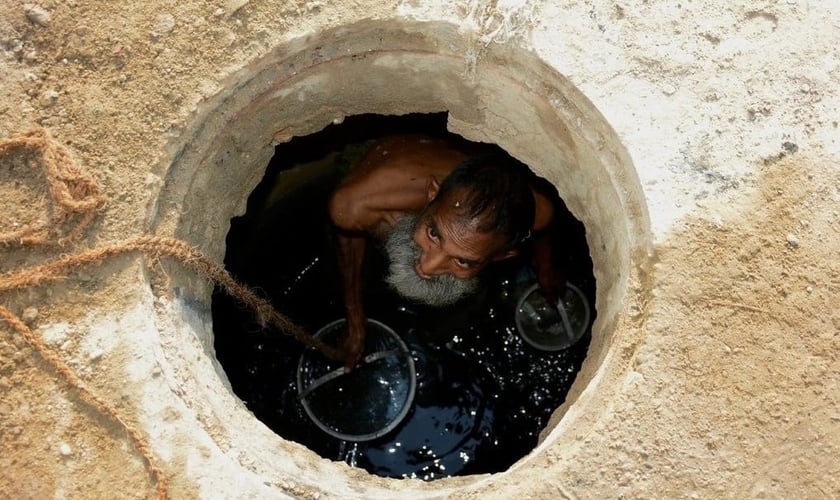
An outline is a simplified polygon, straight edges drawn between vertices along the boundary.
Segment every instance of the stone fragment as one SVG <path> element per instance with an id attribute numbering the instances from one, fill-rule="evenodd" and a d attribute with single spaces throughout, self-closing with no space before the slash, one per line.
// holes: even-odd
<path id="1" fill-rule="evenodd" d="M 791 248 L 795 248 L 799 247 L 799 240 L 797 236 L 791 233 L 789 233 L 786 238 L 788 246 Z"/>
<path id="2" fill-rule="evenodd" d="M 25 323 L 30 324 L 36 319 L 39 313 L 38 309 L 34 307 L 28 307 L 24 309 L 21 318 Z"/>
<path id="3" fill-rule="evenodd" d="M 46 108 L 50 107 L 54 105 L 58 99 L 59 93 L 53 89 L 51 89 L 42 93 L 39 98 L 38 102 L 41 107 Z"/>
<path id="4" fill-rule="evenodd" d="M 26 15 L 27 19 L 38 26 L 45 27 L 49 25 L 50 19 L 50 13 L 40 6 L 35 4 L 24 4 L 23 8 Z"/>
<path id="5" fill-rule="evenodd" d="M 43 325 L 40 330 L 42 337 L 46 343 L 54 345 L 60 345 L 68 339 L 69 329 L 69 325 L 66 323 L 54 323 L 56 324 Z"/>
<path id="6" fill-rule="evenodd" d="M 59 448 L 59 451 L 62 456 L 67 457 L 71 455 L 72 455 L 72 450 L 70 446 L 66 443 L 62 443 Z"/>
<path id="7" fill-rule="evenodd" d="M 232 15 L 240 9 L 249 3 L 249 0 L 227 0 L 225 7 L 228 16 Z"/>
<path id="8" fill-rule="evenodd" d="M 174 16 L 170 14 L 161 14 L 157 16 L 151 35 L 154 38 L 160 38 L 169 34 L 174 30 L 176 24 Z"/>

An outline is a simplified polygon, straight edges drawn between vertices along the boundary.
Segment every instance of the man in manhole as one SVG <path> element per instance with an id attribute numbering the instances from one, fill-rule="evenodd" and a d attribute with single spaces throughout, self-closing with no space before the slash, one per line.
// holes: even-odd
<path id="1" fill-rule="evenodd" d="M 355 366 L 361 358 L 365 336 L 365 315 L 362 305 L 361 276 L 365 250 L 370 238 L 383 243 L 389 262 L 388 283 L 403 297 L 434 306 L 452 304 L 475 290 L 479 273 L 492 263 L 513 257 L 527 247 L 540 286 L 550 299 L 555 301 L 564 292 L 565 280 L 555 252 L 557 231 L 551 230 L 558 198 L 552 186 L 507 156 L 500 154 L 484 154 L 474 146 L 416 135 L 386 137 L 374 144 L 338 187 L 330 199 L 329 214 L 338 231 L 337 243 L 348 329 L 345 345 L 347 367 Z"/>

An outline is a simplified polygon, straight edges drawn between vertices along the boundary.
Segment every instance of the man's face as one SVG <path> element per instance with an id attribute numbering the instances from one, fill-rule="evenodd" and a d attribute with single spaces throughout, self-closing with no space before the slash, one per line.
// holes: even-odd
<path id="1" fill-rule="evenodd" d="M 389 259 L 389 273 L 386 280 L 398 293 L 404 297 L 435 306 L 441 306 L 450 304 L 473 292 L 477 285 L 477 277 L 462 278 L 449 274 L 442 274 L 426 277 L 422 277 L 417 270 L 417 263 L 421 260 L 422 250 L 412 237 L 419 220 L 417 216 L 408 215 L 401 218 L 394 227 L 388 237 L 385 248 Z"/>
<path id="2" fill-rule="evenodd" d="M 500 239 L 497 235 L 478 232 L 476 228 L 477 221 L 471 221 L 459 216 L 460 201 L 454 196 L 436 203 L 432 203 L 418 216 L 406 216 L 399 220 L 389 236 L 386 247 L 390 262 L 388 281 L 401 295 L 432 305 L 443 305 L 452 303 L 474 290 L 477 284 L 477 275 L 489 262 L 500 259 Z"/>
<path id="3" fill-rule="evenodd" d="M 484 233 L 477 230 L 479 220 L 470 220 L 464 216 L 457 194 L 435 203 L 431 203 L 420 215 L 414 229 L 412 237 L 420 249 L 420 254 L 415 266 L 416 273 L 422 278 L 427 279 L 442 275 L 450 275 L 460 279 L 474 278 L 490 262 L 495 260 L 501 246 L 501 238 L 493 233 Z"/>

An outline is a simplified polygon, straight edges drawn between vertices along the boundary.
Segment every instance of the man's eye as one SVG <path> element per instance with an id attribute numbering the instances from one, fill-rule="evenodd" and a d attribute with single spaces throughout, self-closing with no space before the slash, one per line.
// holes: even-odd
<path id="1" fill-rule="evenodd" d="M 457 266 L 463 268 L 467 269 L 472 267 L 472 263 L 459 258 L 455 258 L 454 261 Z"/>
<path id="2" fill-rule="evenodd" d="M 439 236 L 439 235 L 438 231 L 434 227 L 430 225 L 427 230 L 428 236 L 433 240 L 438 240 Z"/>

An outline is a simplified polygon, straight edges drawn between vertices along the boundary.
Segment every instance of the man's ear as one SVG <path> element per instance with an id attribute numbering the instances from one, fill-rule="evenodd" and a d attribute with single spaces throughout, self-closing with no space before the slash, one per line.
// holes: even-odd
<path id="1" fill-rule="evenodd" d="M 514 257 L 519 254 L 518 250 L 514 248 L 500 253 L 495 256 L 492 260 L 495 261 L 499 261 L 508 259 Z"/>
<path id="2" fill-rule="evenodd" d="M 431 202 L 437 195 L 441 186 L 434 176 L 429 176 L 426 188 L 427 202 Z"/>

